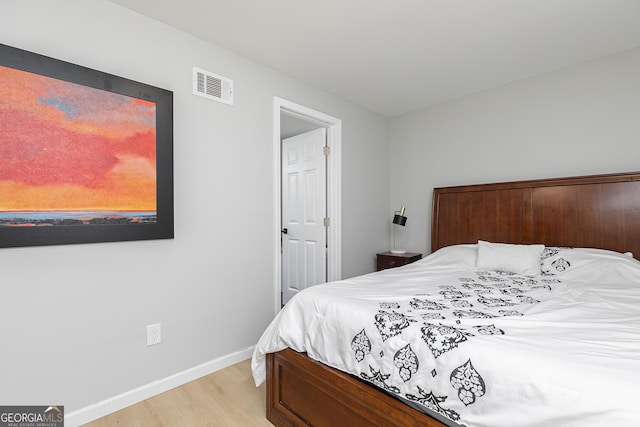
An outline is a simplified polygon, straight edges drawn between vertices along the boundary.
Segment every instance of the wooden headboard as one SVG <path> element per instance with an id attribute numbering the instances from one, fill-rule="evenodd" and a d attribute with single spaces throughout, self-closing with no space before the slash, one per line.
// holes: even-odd
<path id="1" fill-rule="evenodd" d="M 432 251 L 454 244 L 475 243 L 479 240 L 495 242 L 522 244 L 542 243 L 548 246 L 590 247 L 633 253 L 635 258 L 640 258 L 640 172 L 524 181 L 439 188 L 434 188 L 432 236 Z"/>

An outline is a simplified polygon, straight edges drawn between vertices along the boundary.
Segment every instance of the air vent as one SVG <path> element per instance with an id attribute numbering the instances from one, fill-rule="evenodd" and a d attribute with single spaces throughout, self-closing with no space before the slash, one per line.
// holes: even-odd
<path id="1" fill-rule="evenodd" d="M 226 104 L 233 105 L 233 80 L 219 76 L 210 72 L 194 67 L 193 70 L 193 94 L 218 101 Z"/>

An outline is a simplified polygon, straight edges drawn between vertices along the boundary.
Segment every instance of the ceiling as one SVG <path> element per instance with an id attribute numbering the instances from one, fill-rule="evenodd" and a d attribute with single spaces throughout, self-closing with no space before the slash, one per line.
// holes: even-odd
<path id="1" fill-rule="evenodd" d="M 110 0 L 298 79 L 389 117 L 397 116 L 503 85 L 634 48 L 640 47 L 640 0 L 270 0 Z"/>

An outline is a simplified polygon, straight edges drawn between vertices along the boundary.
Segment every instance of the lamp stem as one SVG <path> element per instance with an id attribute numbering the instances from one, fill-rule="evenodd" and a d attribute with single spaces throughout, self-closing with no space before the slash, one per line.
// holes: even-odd
<path id="1" fill-rule="evenodd" d="M 393 250 L 397 249 L 396 248 L 396 244 L 395 233 L 396 225 L 394 224 L 392 224 L 392 228 L 393 244 Z"/>

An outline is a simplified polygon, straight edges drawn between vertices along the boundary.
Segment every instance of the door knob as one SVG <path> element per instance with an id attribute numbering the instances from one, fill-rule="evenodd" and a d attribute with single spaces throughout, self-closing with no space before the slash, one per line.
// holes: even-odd
<path id="1" fill-rule="evenodd" d="M 284 234 L 288 234 L 288 229 L 286 228 L 284 228 L 280 231 Z"/>

